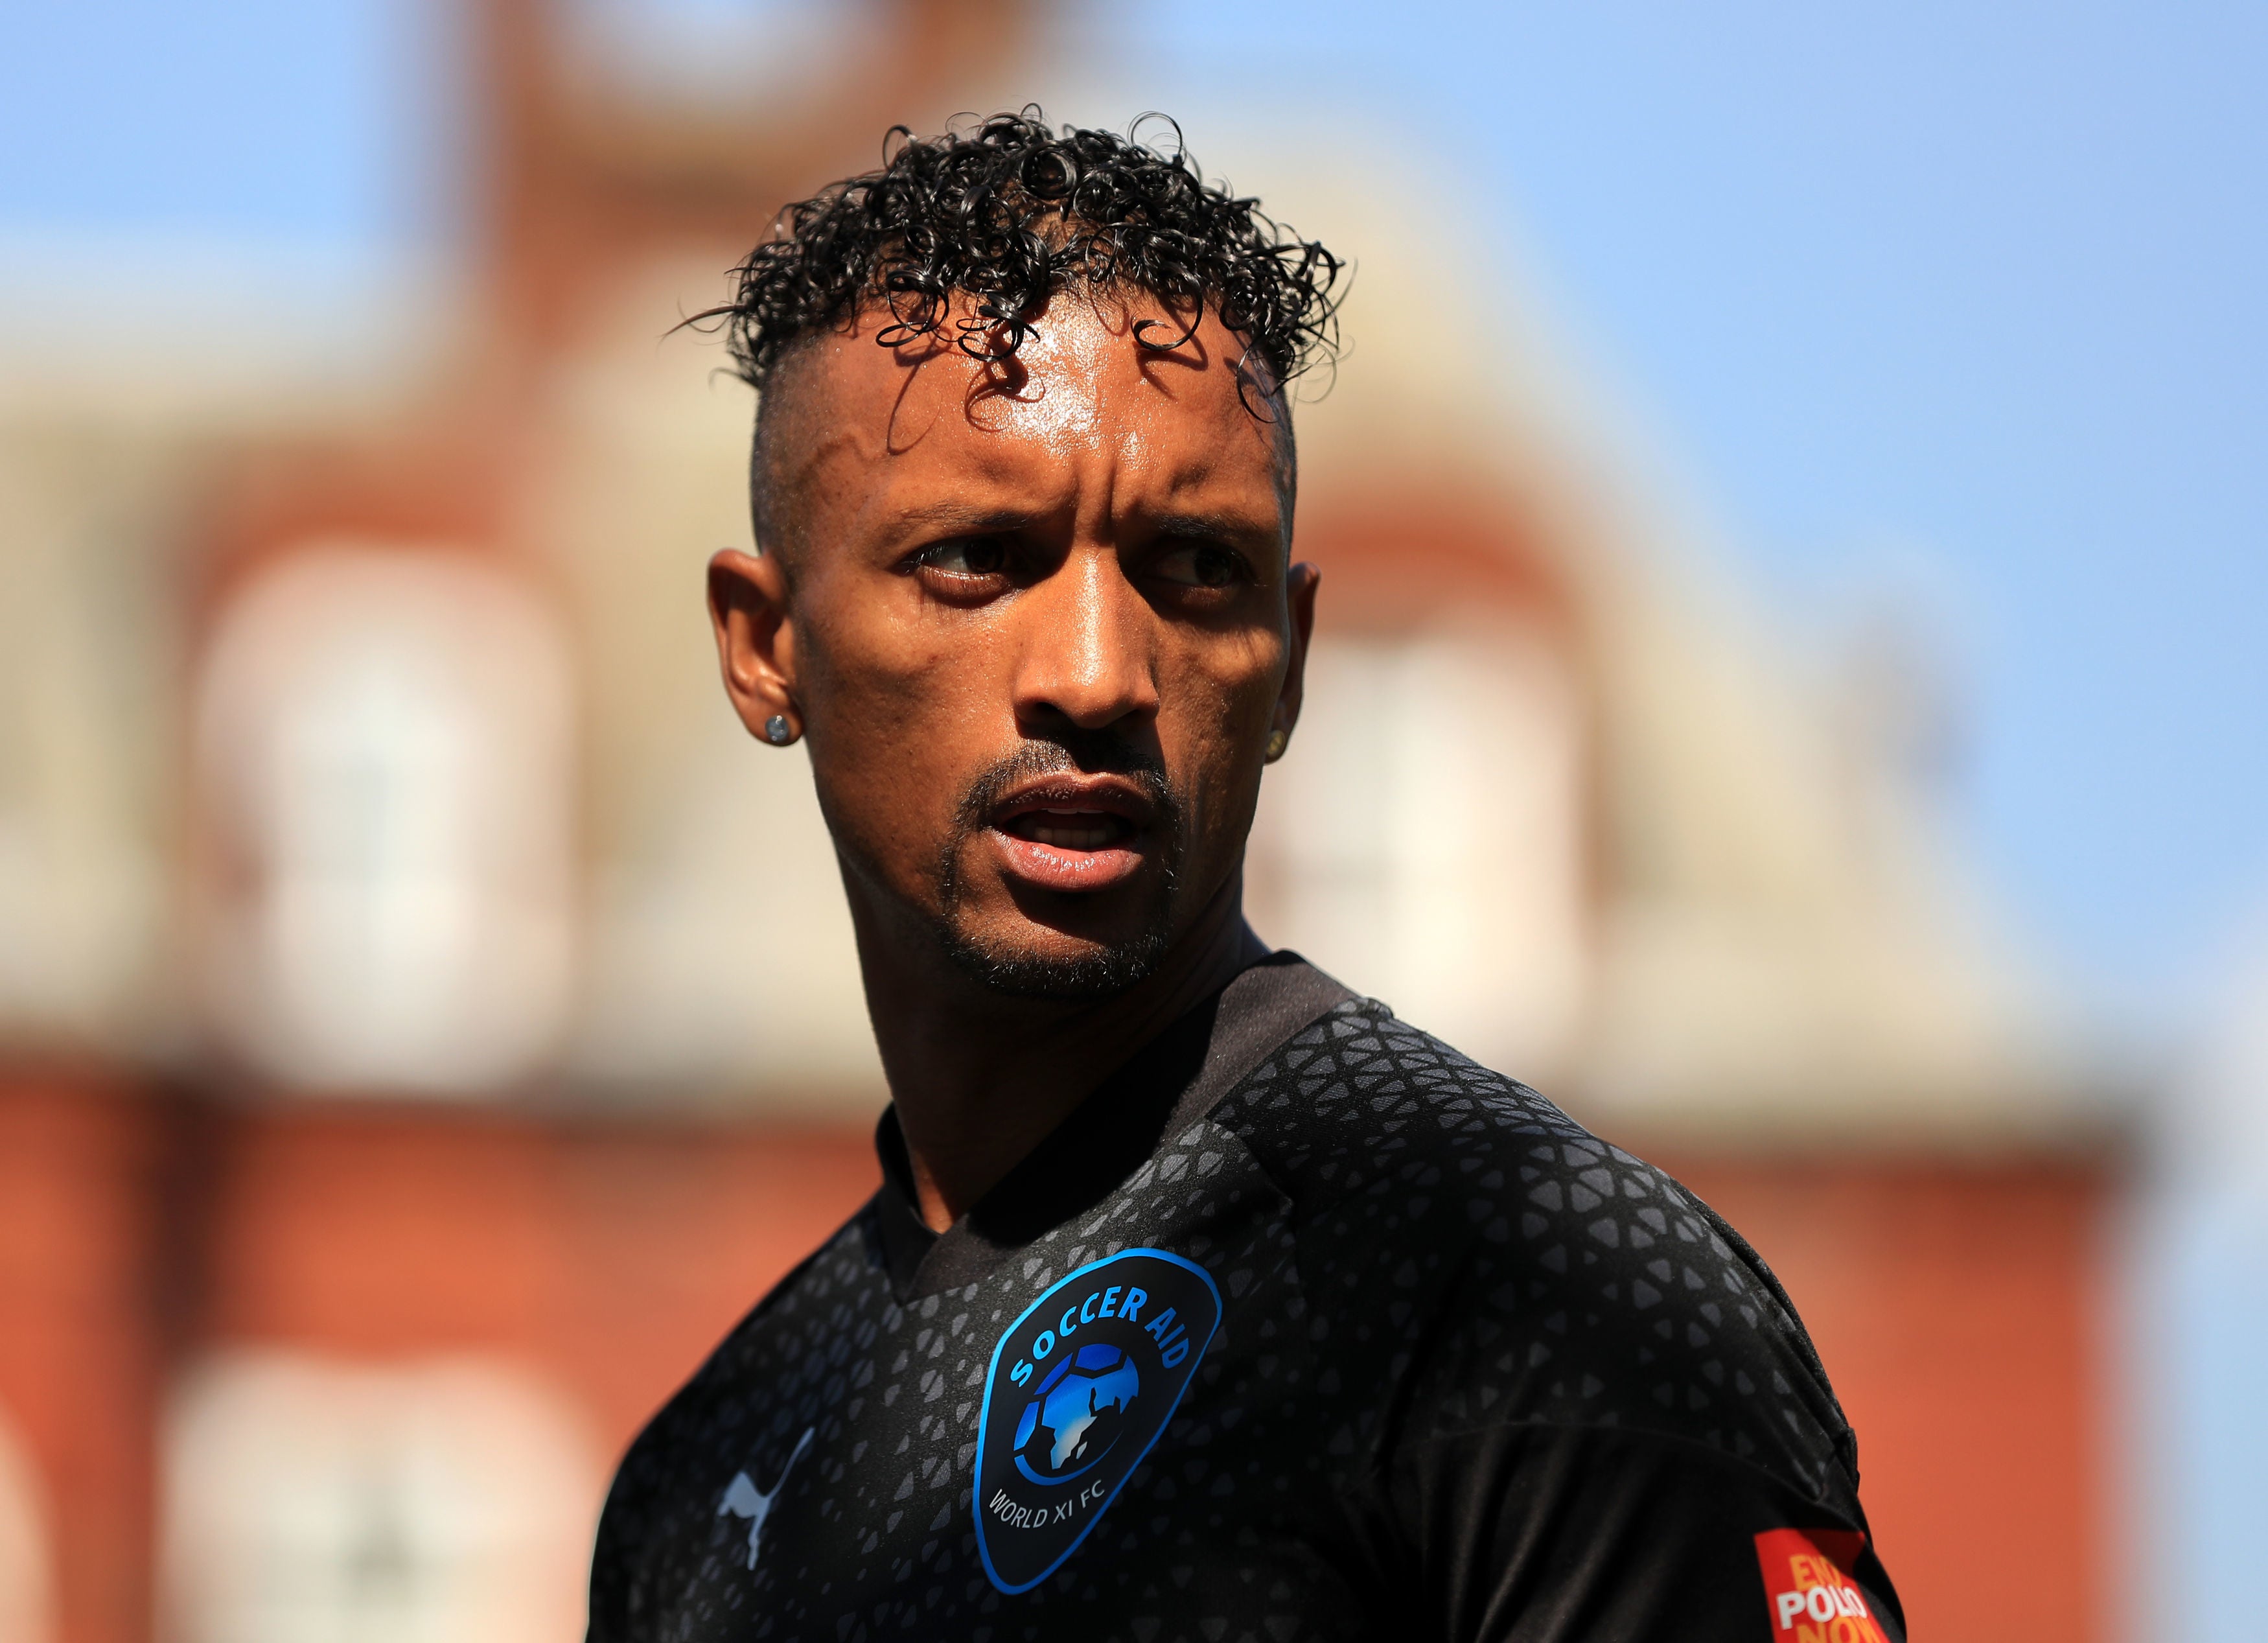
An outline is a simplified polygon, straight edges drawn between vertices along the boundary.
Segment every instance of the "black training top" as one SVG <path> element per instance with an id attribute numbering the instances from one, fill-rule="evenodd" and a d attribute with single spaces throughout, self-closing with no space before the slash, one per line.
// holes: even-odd
<path id="1" fill-rule="evenodd" d="M 607 1501 L 592 1575 L 593 1643 L 902 1638 L 1287 1643 L 1303 1638 L 1878 1643 L 1904 1637 L 1896 1597 L 1865 1537 L 1852 1436 L 1786 1295 L 1740 1237 L 1672 1180 L 1298 960 L 1275 954 L 1145 1047 L 946 1234 L 918 1220 L 895 1117 L 882 1121 L 883 1189 L 746 1318 L 632 1446 Z"/>

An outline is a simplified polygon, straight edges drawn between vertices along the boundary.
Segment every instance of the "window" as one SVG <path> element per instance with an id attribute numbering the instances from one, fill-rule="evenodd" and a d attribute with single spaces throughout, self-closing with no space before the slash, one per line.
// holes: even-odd
<path id="1" fill-rule="evenodd" d="M 174 1643 L 560 1643 L 581 1634 L 585 1579 L 604 1477 L 574 1412 L 543 1382 L 508 1364 L 469 1358 L 377 1367 L 264 1351 L 217 1359 L 191 1376 L 176 1402 L 166 1438 L 160 1639 Z"/>
<path id="2" fill-rule="evenodd" d="M 1333 633 L 1314 647 L 1300 727 L 1287 755 L 1265 777 L 1250 854 L 1249 901 L 1256 928 L 1480 1060 L 1532 1080 L 1545 1079 L 1572 1050 L 1586 978 L 1587 904 L 1580 723 L 1573 682 L 1560 652 L 1532 628 L 1372 637 Z"/>
<path id="3" fill-rule="evenodd" d="M 810 82 L 853 63 L 857 49 L 872 45 L 887 17 L 862 0 L 574 0 L 565 11 L 576 66 L 617 94 L 659 107 L 676 105 L 724 109 L 778 104 L 807 91 Z"/>
<path id="4" fill-rule="evenodd" d="M 546 1057 L 562 1026 L 571 985 L 571 672 L 548 612 L 504 576 L 468 558 L 348 544 L 298 552 L 239 596 L 218 625 L 202 679 L 198 750 L 210 845 L 213 1005 L 234 1045 L 269 1074 L 298 1087 L 453 1091 L 482 1089 L 524 1075 Z"/>

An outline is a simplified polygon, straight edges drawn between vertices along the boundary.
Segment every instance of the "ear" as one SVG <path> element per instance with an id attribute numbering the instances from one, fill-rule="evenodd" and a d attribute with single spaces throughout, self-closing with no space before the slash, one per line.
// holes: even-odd
<path id="1" fill-rule="evenodd" d="M 1271 745 L 1280 737 L 1286 745 L 1298 721 L 1304 696 L 1304 670 L 1312 637 L 1317 593 L 1321 578 L 1320 568 L 1304 561 L 1290 567 L 1286 586 L 1290 630 L 1286 668 L 1271 722 Z"/>
<path id="2" fill-rule="evenodd" d="M 787 606 L 785 580 L 778 558 L 726 549 L 713 556 L 708 570 L 708 600 L 725 687 L 737 713 L 751 734 L 770 742 L 766 724 L 777 716 L 787 718 L 791 740 L 800 736 L 805 727 L 796 694 L 794 628 Z"/>

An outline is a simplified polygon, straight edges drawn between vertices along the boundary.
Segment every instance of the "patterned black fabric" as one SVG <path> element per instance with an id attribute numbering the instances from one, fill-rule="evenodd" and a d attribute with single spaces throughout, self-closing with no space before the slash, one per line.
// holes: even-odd
<path id="1" fill-rule="evenodd" d="M 1711 1212 L 1663 1174 L 1589 1135 L 1535 1093 L 1480 1067 L 1366 999 L 1329 1004 L 1194 1115 L 1183 1095 L 1204 1082 L 1204 1050 L 1251 1019 L 1234 985 L 1194 1042 L 1107 1085 L 1045 1149 L 992 1196 L 1046 1197 L 1085 1168 L 1100 1183 L 1069 1219 L 1035 1227 L 993 1203 L 926 1248 L 892 1184 L 759 1306 L 633 1445 L 609 1497 L 593 1573 L 593 1641 L 902 1638 L 1282 1640 L 1296 1638 L 1788 1639 L 1768 1602 L 1755 1536 L 1777 1529 L 1862 1533 L 1852 1438 L 1793 1311 L 1763 1264 Z M 1161 1250 L 1204 1270 L 1219 1290 L 1221 1322 L 1151 1449 L 1097 1462 L 1125 1475 L 1073 1552 L 1029 1591 L 1005 1592 L 981 1554 L 971 1478 L 983 1410 L 1010 1422 L 1026 1390 L 992 1355 L 1004 1333 L 1064 1276 L 1129 1249 Z M 1894 1595 L 1869 1550 L 1853 1575 L 1886 1636 L 1903 1635 Z M 1278 993 L 1317 976 L 1302 966 L 1266 981 Z M 1114 1120 L 1148 1103 L 1164 1130 Z M 998 1517 L 984 1530 L 995 1548 L 1018 1529 Z"/>

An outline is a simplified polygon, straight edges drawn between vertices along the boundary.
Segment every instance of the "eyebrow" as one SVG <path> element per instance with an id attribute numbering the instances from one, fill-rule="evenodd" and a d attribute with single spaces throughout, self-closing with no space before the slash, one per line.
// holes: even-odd
<path id="1" fill-rule="evenodd" d="M 983 535 L 1018 535 L 1035 527 L 1058 510 L 973 500 L 945 498 L 914 504 L 890 517 L 887 528 L 898 553 L 912 540 Z M 1132 518 L 1153 539 L 1176 538 L 1242 550 L 1290 548 L 1289 519 L 1284 513 L 1272 519 L 1256 513 L 1230 509 L 1174 506 L 1170 504 L 1156 512 L 1138 511 Z"/>
<path id="2" fill-rule="evenodd" d="M 957 534 L 1010 534 L 1028 528 L 1042 516 L 1036 511 L 1004 506 L 983 507 L 946 501 L 915 505 L 892 518 L 893 531 L 911 535 L 939 528 Z M 1228 512 L 1171 510 L 1146 516 L 1145 521 L 1153 534 L 1237 544 L 1280 534 L 1280 527 L 1258 516 Z"/>
<path id="3" fill-rule="evenodd" d="M 895 530 L 909 534 L 938 527 L 969 534 L 1018 531 L 1028 527 L 1038 516 L 1031 510 L 1009 507 L 981 507 L 947 501 L 915 505 L 892 516 L 890 523 Z"/>
<path id="4" fill-rule="evenodd" d="M 1150 516 L 1147 521 L 1156 534 L 1194 538 L 1232 545 L 1280 534 L 1280 525 L 1250 514 L 1215 512 L 1189 512 L 1175 510 Z"/>

